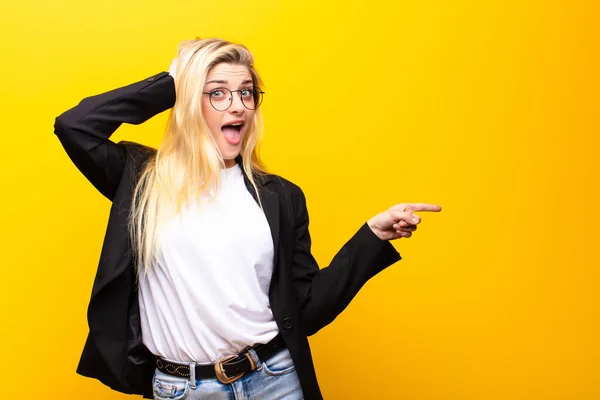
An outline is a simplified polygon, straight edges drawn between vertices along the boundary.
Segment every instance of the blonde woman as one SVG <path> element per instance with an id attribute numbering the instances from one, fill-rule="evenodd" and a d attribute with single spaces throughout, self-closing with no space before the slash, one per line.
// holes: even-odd
<path id="1" fill-rule="evenodd" d="M 89 334 L 76 372 L 99 380 L 117 391 L 158 399 L 321 399 L 307 338 L 335 319 L 370 278 L 401 258 L 388 240 L 411 236 L 420 220 L 415 211 L 440 211 L 440 206 L 425 204 L 399 204 L 373 217 L 357 230 L 326 268 L 320 269 L 312 256 L 306 202 L 301 188 L 281 177 L 267 173 L 257 151 L 261 132 L 261 104 L 264 95 L 251 53 L 243 46 L 216 39 L 183 41 L 169 70 L 130 85 L 82 100 L 78 105 L 56 118 L 55 132 L 72 161 L 88 179 L 112 204 L 106 235 L 88 309 Z M 139 124 L 171 107 L 164 139 L 157 150 L 132 142 L 113 143 L 109 138 L 122 123 Z"/>

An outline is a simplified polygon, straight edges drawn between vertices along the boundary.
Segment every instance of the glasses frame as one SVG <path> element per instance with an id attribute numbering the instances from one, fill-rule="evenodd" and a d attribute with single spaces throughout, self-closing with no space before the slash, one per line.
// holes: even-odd
<path id="1" fill-rule="evenodd" d="M 223 112 L 227 111 L 233 103 L 233 97 L 234 93 L 239 92 L 239 96 L 242 103 L 245 108 L 249 110 L 255 110 L 259 108 L 262 103 L 264 92 L 260 88 L 256 87 L 252 87 L 253 96 L 259 96 L 260 101 L 255 108 L 249 108 L 245 103 L 242 97 L 242 91 L 251 90 L 249 89 L 245 89 L 231 90 L 223 87 L 213 89 L 209 92 L 201 92 L 204 94 L 210 95 L 216 91 L 228 91 L 230 94 L 229 101 L 229 105 L 223 110 L 219 109 L 213 104 L 212 100 L 212 96 L 209 96 L 209 101 L 211 105 L 216 111 Z M 256 97 L 255 100 L 256 103 Z"/>

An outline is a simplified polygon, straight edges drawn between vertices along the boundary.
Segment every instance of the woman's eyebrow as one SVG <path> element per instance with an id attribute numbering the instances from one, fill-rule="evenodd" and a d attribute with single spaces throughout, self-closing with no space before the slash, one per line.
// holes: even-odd
<path id="1" fill-rule="evenodd" d="M 224 84 L 228 84 L 228 81 L 224 80 L 213 80 L 206 82 L 206 84 L 215 83 Z M 242 85 L 249 84 L 249 83 L 253 83 L 252 79 L 247 79 L 249 80 L 244 80 L 242 83 Z"/>

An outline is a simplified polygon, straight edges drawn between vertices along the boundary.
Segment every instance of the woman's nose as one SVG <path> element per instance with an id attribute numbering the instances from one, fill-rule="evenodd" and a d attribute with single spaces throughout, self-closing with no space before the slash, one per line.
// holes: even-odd
<path id="1" fill-rule="evenodd" d="M 232 103 L 230 109 L 230 111 L 239 113 L 243 111 L 245 107 L 244 107 L 240 94 L 236 92 L 237 93 L 232 93 Z"/>

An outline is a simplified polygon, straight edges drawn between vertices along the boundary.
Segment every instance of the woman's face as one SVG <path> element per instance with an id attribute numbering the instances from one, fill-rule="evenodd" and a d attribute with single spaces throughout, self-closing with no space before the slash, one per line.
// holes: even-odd
<path id="1" fill-rule="evenodd" d="M 254 111 L 245 107 L 240 96 L 245 94 L 247 99 L 248 92 L 235 92 L 231 94 L 225 90 L 217 89 L 229 89 L 230 91 L 252 89 L 253 85 L 252 77 L 247 67 L 235 64 L 221 63 L 216 66 L 209 72 L 203 92 L 212 92 L 212 94 L 202 94 L 202 112 L 209 129 L 216 140 L 218 147 L 225 162 L 225 166 L 229 168 L 235 165 L 235 158 L 240 154 L 242 141 L 253 120 Z M 224 109 L 228 106 L 230 96 L 232 100 L 231 105 L 226 110 L 220 111 L 214 108 Z"/>

